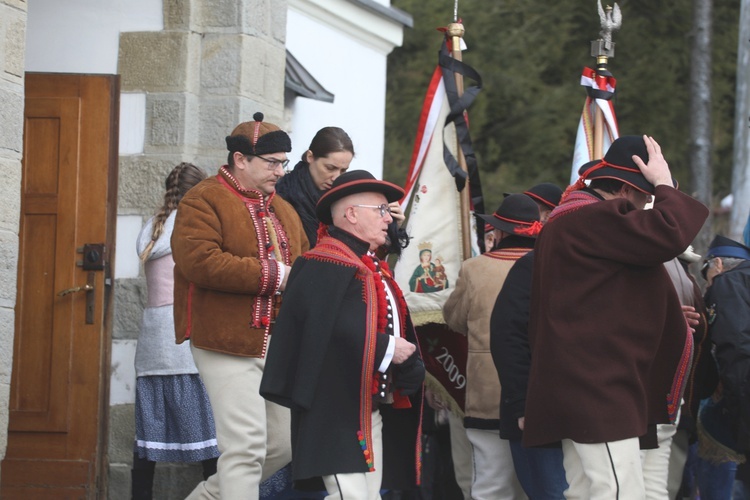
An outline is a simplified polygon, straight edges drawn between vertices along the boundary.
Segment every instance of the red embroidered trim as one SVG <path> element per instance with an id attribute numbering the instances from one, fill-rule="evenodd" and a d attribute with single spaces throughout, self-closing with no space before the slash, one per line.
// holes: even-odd
<path id="1" fill-rule="evenodd" d="M 693 357 L 693 348 L 694 340 L 689 325 L 687 330 L 685 343 L 677 369 L 674 376 L 670 392 L 667 396 L 667 405 L 668 415 L 671 423 L 676 423 L 679 411 L 687 377 Z"/>

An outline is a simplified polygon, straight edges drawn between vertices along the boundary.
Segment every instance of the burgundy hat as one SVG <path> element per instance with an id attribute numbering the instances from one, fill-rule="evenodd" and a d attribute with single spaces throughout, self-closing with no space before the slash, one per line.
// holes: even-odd
<path id="1" fill-rule="evenodd" d="M 539 209 L 535 201 L 525 194 L 509 194 L 502 202 L 498 208 L 494 213 L 489 215 L 479 214 L 478 217 L 488 223 L 494 228 L 512 234 L 529 237 L 536 237 L 542 228 L 539 215 Z"/>
<path id="2" fill-rule="evenodd" d="M 654 186 L 646 180 L 639 168 L 632 159 L 633 155 L 639 156 L 645 164 L 649 162 L 649 157 L 643 136 L 622 136 L 614 141 L 602 159 L 591 161 L 581 166 L 579 170 L 580 180 L 603 178 L 612 178 L 628 184 L 638 190 L 650 194 L 654 194 Z M 677 182 L 673 179 L 673 186 L 677 188 Z"/>
<path id="3" fill-rule="evenodd" d="M 243 122 L 236 127 L 229 136 L 226 137 L 227 148 L 230 153 L 239 152 L 246 155 L 261 155 L 282 152 L 290 152 L 292 148 L 290 139 L 288 134 L 275 125 L 267 122 L 263 122 L 264 116 L 262 112 L 256 112 L 253 116 L 254 121 Z"/>
<path id="4" fill-rule="evenodd" d="M 331 212 L 331 207 L 333 203 L 349 195 L 366 192 L 376 192 L 384 194 L 389 203 L 399 200 L 404 196 L 405 192 L 401 187 L 386 181 L 377 180 L 371 173 L 365 170 L 356 170 L 352 171 L 348 171 L 338 177 L 333 181 L 331 189 L 325 192 L 319 200 L 316 206 L 316 214 L 320 222 L 328 225 L 333 224 Z"/>

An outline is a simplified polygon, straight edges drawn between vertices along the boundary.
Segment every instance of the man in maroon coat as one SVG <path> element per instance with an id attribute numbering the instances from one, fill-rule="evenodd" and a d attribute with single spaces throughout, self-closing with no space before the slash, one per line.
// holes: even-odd
<path id="1" fill-rule="evenodd" d="M 534 270 L 529 333 L 532 355 L 523 440 L 526 447 L 562 444 L 568 489 L 565 497 L 594 499 L 645 498 L 639 438 L 654 437 L 651 446 L 655 446 L 654 424 L 672 422 L 676 419 L 687 369 L 692 355 L 692 337 L 677 295 L 662 264 L 680 254 L 696 236 L 709 212 L 701 203 L 675 189 L 670 171 L 658 144 L 650 137 L 625 136 L 614 142 L 603 159 L 581 166 L 579 182 L 570 187 L 548 221 L 535 246 Z M 653 210 L 642 210 L 653 199 Z"/>

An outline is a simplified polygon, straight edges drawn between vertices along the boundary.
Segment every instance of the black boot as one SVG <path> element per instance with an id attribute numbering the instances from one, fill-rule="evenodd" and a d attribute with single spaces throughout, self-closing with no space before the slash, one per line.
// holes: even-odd
<path id="1" fill-rule="evenodd" d="M 155 469 L 155 462 L 140 458 L 134 453 L 133 464 L 133 469 L 131 470 L 132 500 L 152 500 L 153 492 L 153 481 Z"/>
<path id="2" fill-rule="evenodd" d="M 214 458 L 210 459 L 202 460 L 203 476 L 204 480 L 207 480 L 209 477 L 217 472 L 217 462 L 218 458 Z"/>

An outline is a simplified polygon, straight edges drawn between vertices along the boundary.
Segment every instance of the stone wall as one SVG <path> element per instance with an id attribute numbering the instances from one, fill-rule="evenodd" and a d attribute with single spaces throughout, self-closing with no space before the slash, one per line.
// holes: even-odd
<path id="1" fill-rule="evenodd" d="M 212 175 L 226 160 L 225 137 L 240 122 L 250 120 L 254 112 L 262 110 L 267 120 L 283 126 L 284 101 L 285 41 L 287 2 L 280 0 L 164 0 L 164 30 L 160 32 L 132 32 L 120 34 L 119 69 L 122 93 L 146 93 L 146 128 L 143 154 L 120 157 L 118 214 L 148 217 L 161 202 L 164 178 L 174 166 L 183 161 L 195 163 Z M 134 429 L 133 404 L 111 406 L 109 446 L 109 499 L 130 499 L 130 474 Z M 113 337 L 114 342 L 136 339 L 145 296 L 145 283 L 142 277 L 116 280 Z M 162 464 L 156 467 L 155 498 L 183 498 L 201 478 L 200 465 Z"/>
<path id="2" fill-rule="evenodd" d="M 23 136 L 25 36 L 27 13 L 27 6 L 25 0 L 0 0 L 0 171 L 4 180 L 0 185 L 0 459 L 4 457 L 6 451 L 14 332 L 18 252 L 18 240 L 20 215 L 21 165 Z"/>

